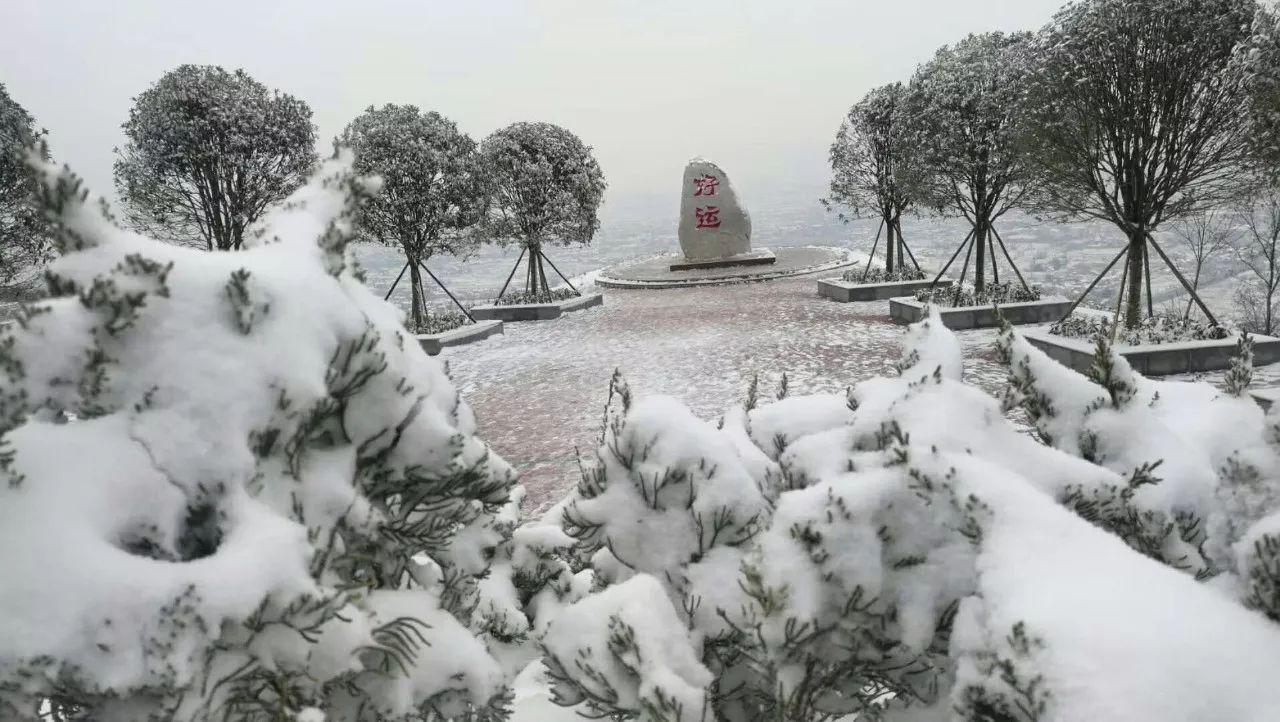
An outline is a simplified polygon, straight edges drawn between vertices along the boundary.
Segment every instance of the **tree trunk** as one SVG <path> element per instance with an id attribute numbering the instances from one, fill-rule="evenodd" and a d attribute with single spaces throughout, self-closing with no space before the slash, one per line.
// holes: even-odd
<path id="1" fill-rule="evenodd" d="M 422 326 L 425 303 L 422 292 L 421 273 L 415 259 L 409 257 L 410 282 L 411 290 L 411 317 L 413 321 L 415 333 Z"/>
<path id="2" fill-rule="evenodd" d="M 886 230 L 885 272 L 886 276 L 890 275 L 894 272 L 895 256 L 895 231 L 892 221 L 884 223 Z"/>
<path id="3" fill-rule="evenodd" d="M 1193 291 L 1197 291 L 1202 269 L 1203 260 L 1198 257 L 1191 286 Z M 1184 321 L 1189 319 L 1194 301 L 1194 297 L 1188 299 L 1187 305 L 1184 314 Z M 1147 292 L 1150 293 L 1150 287 Z"/>
<path id="4" fill-rule="evenodd" d="M 1131 328 L 1136 327 L 1141 321 L 1141 303 L 1143 287 L 1143 261 L 1146 244 L 1145 229 L 1141 223 L 1130 234 L 1129 242 L 1128 271 L 1129 277 L 1128 281 L 1129 291 L 1125 313 L 1125 325 Z"/>
<path id="5" fill-rule="evenodd" d="M 900 215 L 895 217 L 893 225 L 895 230 L 895 235 L 897 248 L 898 264 L 901 269 L 906 270 L 907 257 L 905 240 L 903 240 L 900 223 Z"/>
<path id="6" fill-rule="evenodd" d="M 540 251 L 537 258 L 538 266 L 538 271 L 541 282 L 541 290 L 545 293 L 549 293 L 549 287 L 546 274 L 543 256 Z"/>
<path id="7" fill-rule="evenodd" d="M 985 288 L 985 262 L 988 227 L 986 219 L 979 217 L 975 230 L 974 242 L 976 246 L 975 271 L 975 292 L 980 294 Z"/>
<path id="8" fill-rule="evenodd" d="M 540 286 L 539 264 L 541 251 L 539 243 L 528 247 L 526 290 L 527 293 L 535 293 L 539 290 Z"/>

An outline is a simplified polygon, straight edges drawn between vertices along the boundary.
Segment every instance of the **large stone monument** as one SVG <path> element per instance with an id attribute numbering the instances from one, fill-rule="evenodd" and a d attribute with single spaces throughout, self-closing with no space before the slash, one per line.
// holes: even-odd
<path id="1" fill-rule="evenodd" d="M 669 266 L 672 271 L 744 265 L 772 264 L 776 261 L 775 255 L 767 249 L 751 250 L 751 220 L 724 171 L 712 162 L 697 157 L 689 162 L 684 170 L 678 236 L 684 259 Z"/>

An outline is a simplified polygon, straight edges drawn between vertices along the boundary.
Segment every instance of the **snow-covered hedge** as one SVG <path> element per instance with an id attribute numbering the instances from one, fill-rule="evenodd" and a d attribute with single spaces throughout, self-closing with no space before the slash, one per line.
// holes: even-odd
<path id="1" fill-rule="evenodd" d="M 893 272 L 886 272 L 881 264 L 865 269 L 859 264 L 844 272 L 841 277 L 843 281 L 858 283 L 883 283 L 899 281 L 913 281 L 925 279 L 925 274 L 920 270 L 900 264 Z"/>
<path id="2" fill-rule="evenodd" d="M 1163 313 L 1146 317 L 1135 328 L 1123 324 L 1116 330 L 1115 341 L 1129 345 L 1149 345 L 1178 342 L 1222 339 L 1228 337 L 1228 332 L 1220 326 L 1209 324 L 1198 319 L 1188 318 L 1175 314 Z M 1111 337 L 1111 317 L 1095 313 L 1081 313 L 1077 312 L 1050 327 L 1050 333 L 1064 337 L 1092 339 L 1100 335 Z"/>
<path id="3" fill-rule="evenodd" d="M 558 703 L 593 716 L 678 722 L 856 719 L 898 721 L 1270 720 L 1280 701 L 1280 417 L 1265 415 L 1249 398 L 1249 339 L 1243 339 L 1226 388 L 1142 379 L 1103 340 L 1090 378 L 1060 366 L 1006 327 L 995 350 L 1009 368 L 1009 390 L 999 401 L 965 382 L 961 346 L 935 314 L 908 329 L 897 376 L 860 381 L 844 394 L 762 397 L 757 387 L 713 424 L 672 398 L 636 395 L 619 375 L 612 380 L 599 443 L 575 491 L 542 520 L 524 523 L 513 471 L 474 436 L 475 420 L 444 372 L 403 330 L 399 313 L 361 286 L 347 250 L 355 208 L 375 188 L 334 159 L 266 223 L 248 251 L 218 256 L 156 243 L 117 228 L 68 173 L 46 168 L 43 203 L 54 223 L 61 258 L 49 269 L 49 293 L 0 338 L 0 719 L 129 720 L 504 720 L 516 673 L 540 655 Z"/>
<path id="4" fill-rule="evenodd" d="M 443 333 L 460 327 L 469 322 L 468 317 L 460 311 L 450 309 L 440 310 L 427 309 L 423 314 L 422 321 L 415 326 L 411 318 L 406 320 L 406 325 L 413 328 L 418 334 L 434 334 Z"/>
<path id="5" fill-rule="evenodd" d="M 401 314 L 361 285 L 347 249 L 355 210 L 377 185 L 352 176 L 349 156 L 330 161 L 264 225 L 251 247 L 240 253 L 212 254 L 155 242 L 117 227 L 69 171 L 45 168 L 43 206 L 54 222 L 61 257 L 48 268 L 49 295 L 0 336 L 0 715 L 2 719 L 183 720 L 368 720 L 500 718 L 508 698 L 509 651 L 530 631 L 522 603 L 538 590 L 538 547 L 514 533 L 520 495 L 512 469 L 474 435 L 476 421 L 440 365 L 424 353 L 401 326 Z"/>
<path id="6" fill-rule="evenodd" d="M 575 298 L 579 295 L 573 290 L 566 288 L 557 288 L 545 291 L 530 291 L 509 293 L 495 299 L 491 303 L 498 306 L 507 305 L 545 304 L 556 303 Z"/>
<path id="7" fill-rule="evenodd" d="M 1280 516 L 1264 516 L 1279 502 L 1277 424 L 1244 395 L 1245 378 L 1226 394 L 1208 385 L 1147 381 L 1104 346 L 1093 380 L 1060 366 L 1006 328 L 997 350 L 1010 367 L 1011 391 L 1000 401 L 965 383 L 959 344 L 935 314 L 909 330 L 899 377 L 864 380 L 842 395 L 792 396 L 730 409 L 717 425 L 699 419 L 670 397 L 639 397 L 615 377 L 598 452 L 573 496 L 550 514 L 574 540 L 566 563 L 594 570 L 594 592 L 551 621 L 540 641 L 557 700 L 593 715 L 662 720 L 821 720 L 849 715 L 880 720 L 1263 720 L 1280 708 L 1280 626 L 1280 554 Z M 1043 441 L 1016 427 L 1005 415 L 1023 408 Z"/>
<path id="8" fill-rule="evenodd" d="M 1028 289 L 1010 282 L 986 283 L 982 291 L 977 291 L 974 286 L 966 284 L 959 287 L 943 287 L 939 286 L 916 291 L 915 299 L 944 307 L 963 307 L 1022 302 L 1039 301 L 1043 295 L 1039 286 L 1032 286 Z"/>

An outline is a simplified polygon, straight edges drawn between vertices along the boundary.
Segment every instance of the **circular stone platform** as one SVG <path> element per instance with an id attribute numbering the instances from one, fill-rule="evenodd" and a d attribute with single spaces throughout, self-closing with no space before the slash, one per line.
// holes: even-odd
<path id="1" fill-rule="evenodd" d="M 594 281 L 599 286 L 619 288 L 674 288 L 760 281 L 826 271 L 849 266 L 865 258 L 865 254 L 856 253 L 847 249 L 830 247 L 807 246 L 771 249 L 778 259 L 773 264 L 671 271 L 671 262 L 682 257 L 677 253 L 668 253 L 638 261 L 628 262 L 604 269 Z"/>

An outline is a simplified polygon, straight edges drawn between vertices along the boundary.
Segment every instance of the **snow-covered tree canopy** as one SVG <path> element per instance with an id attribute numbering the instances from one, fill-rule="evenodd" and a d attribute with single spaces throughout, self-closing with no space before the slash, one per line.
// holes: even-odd
<path id="1" fill-rule="evenodd" d="M 1274 6 L 1258 5 L 1250 36 L 1243 47 L 1237 51 L 1238 70 L 1243 73 L 1246 87 L 1251 155 L 1251 164 L 1256 172 L 1272 185 L 1280 184 L 1280 14 Z"/>
<path id="2" fill-rule="evenodd" d="M 357 220 L 361 236 L 402 247 L 409 261 L 412 298 L 411 315 L 416 326 L 422 319 L 423 302 L 419 263 L 440 252 L 465 255 L 474 249 L 479 239 L 474 230 L 485 214 L 489 193 L 474 141 L 450 120 L 433 111 L 422 113 L 417 107 L 387 104 L 379 108 L 370 107 L 348 125 L 334 143 L 354 150 L 357 173 L 378 175 L 382 180 L 382 191 L 363 206 Z"/>
<path id="3" fill-rule="evenodd" d="M 599 226 L 598 211 L 606 186 L 603 174 L 589 147 L 570 131 L 549 123 L 519 122 L 494 132 L 482 142 L 480 152 L 494 192 L 487 230 L 496 243 L 519 244 L 532 248 L 548 245 L 588 244 Z"/>
<path id="4" fill-rule="evenodd" d="M 961 215 L 973 226 L 977 252 L 975 281 L 978 288 L 983 286 L 988 231 L 993 221 L 1022 201 L 1031 184 L 1027 163 L 1016 144 L 1016 122 L 1030 34 L 996 32 L 970 35 L 959 42 L 939 49 L 933 59 L 921 66 L 912 78 L 907 90 L 907 113 L 911 145 L 915 148 L 911 189 L 918 202 L 940 212 Z"/>
<path id="5" fill-rule="evenodd" d="M 302 184 L 315 163 L 315 132 L 309 107 L 302 101 L 278 91 L 272 92 L 241 70 L 230 73 L 217 66 L 183 65 L 171 71 L 137 97 L 123 128 L 128 142 L 116 153 L 115 182 L 131 223 L 159 238 L 221 250 L 241 249 L 250 225 Z"/>
<path id="6" fill-rule="evenodd" d="M 890 722 L 1034 722 L 1266 720 L 1280 707 L 1280 521 L 1280 416 L 1266 416 L 1247 395 L 1249 350 L 1243 343 L 1226 393 L 1204 384 L 1148 381 L 1104 344 L 1091 379 L 1061 366 L 1006 328 L 996 350 L 1010 368 L 1011 391 L 1003 403 L 964 383 L 960 344 L 935 315 L 908 330 L 899 376 L 860 381 L 846 395 L 786 396 L 772 403 L 733 408 L 715 425 L 698 419 L 673 398 L 639 397 L 615 377 L 598 452 L 574 496 L 553 513 L 576 541 L 570 557 L 594 570 L 597 590 L 550 620 L 541 641 L 556 700 L 596 718 L 739 722 L 863 719 Z M 1029 415 L 1041 439 L 1020 432 L 1004 414 L 1017 405 Z"/>
<path id="7" fill-rule="evenodd" d="M 822 200 L 827 207 L 846 207 L 854 217 L 879 217 L 888 229 L 892 240 L 903 212 L 909 209 L 913 200 L 909 193 L 906 175 L 912 144 L 908 137 L 904 101 L 905 89 L 901 83 L 892 83 L 871 90 L 851 108 L 838 131 L 829 153 L 832 175 L 828 197 Z M 894 270 L 894 243 L 888 242 L 885 268 L 889 273 Z"/>
<path id="8" fill-rule="evenodd" d="M 8 284 L 21 274 L 49 259 L 51 250 L 47 230 L 38 210 L 31 202 L 36 182 L 36 174 L 28 164 L 28 155 L 33 152 L 48 155 L 40 141 L 43 132 L 35 125 L 34 119 L 15 101 L 8 95 L 4 85 L 0 82 L 0 284 Z"/>
<path id="9" fill-rule="evenodd" d="M 1254 0 L 1082 0 L 1062 8 L 1036 41 L 1023 111 L 1028 157 L 1035 162 L 1038 181 L 1037 204 L 1043 210 L 1071 218 L 1095 218 L 1113 223 L 1129 238 L 1127 323 L 1137 326 L 1143 287 L 1147 236 L 1160 224 L 1231 197 L 1246 160 L 1249 142 L 1243 74 L 1232 53 L 1247 38 L 1257 4 Z"/>
<path id="10" fill-rule="evenodd" d="M 377 188 L 352 174 L 350 154 L 332 160 L 264 220 L 264 234 L 239 254 L 213 254 L 152 241 L 115 225 L 70 172 L 45 167 L 41 202 L 55 226 L 60 257 L 49 266 L 49 298 L 32 304 L 0 340 L 0 717 L 7 720 L 91 719 L 96 722 L 156 720 L 450 720 L 500 718 L 508 695 L 495 640 L 518 640 L 528 627 L 512 583 L 520 559 L 509 542 L 519 496 L 512 470 L 474 435 L 475 420 L 438 361 L 428 357 L 400 325 L 400 313 L 357 281 L 348 249 L 358 208 Z"/>

